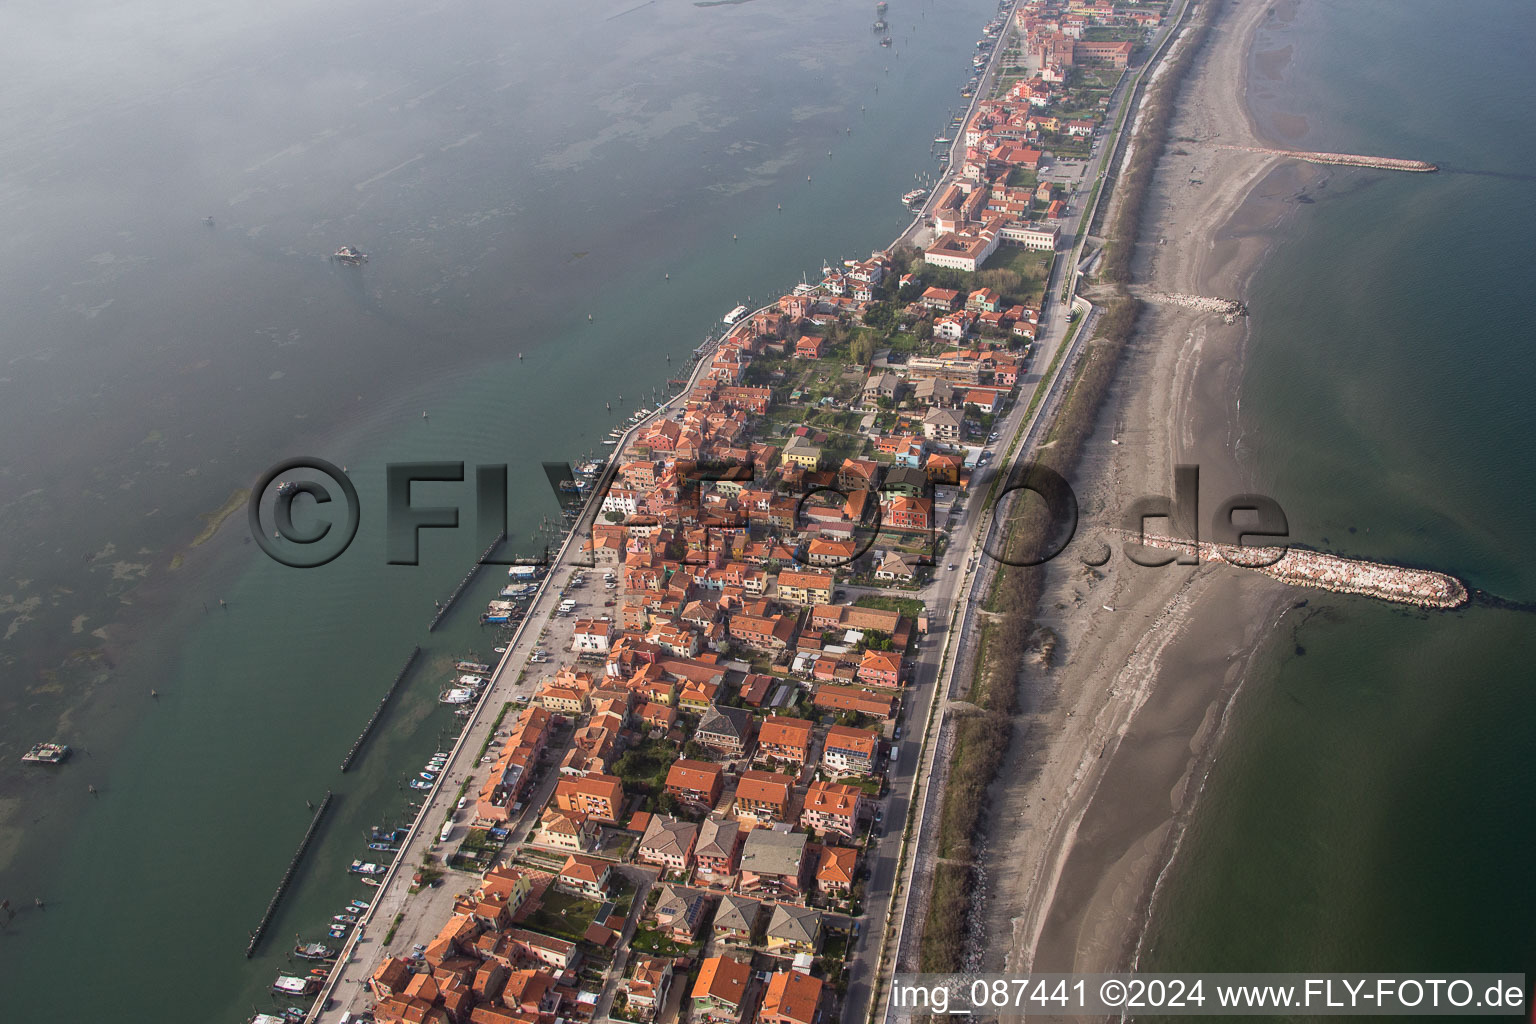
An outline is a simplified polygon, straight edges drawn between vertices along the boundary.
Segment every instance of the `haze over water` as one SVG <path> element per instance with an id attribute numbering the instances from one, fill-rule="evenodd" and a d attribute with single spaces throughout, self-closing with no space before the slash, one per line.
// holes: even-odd
<path id="1" fill-rule="evenodd" d="M 169 2 L 133 7 L 86 1 L 0 8 L 3 239 L 0 243 L 0 532 L 0 893 L 22 912 L 0 932 L 14 1015 L 201 1022 L 243 1019 L 265 996 L 295 932 L 313 939 L 346 899 L 370 892 L 344 876 L 368 824 L 404 808 L 403 786 L 452 721 L 433 701 L 455 655 L 489 655 L 493 640 L 473 619 L 501 580 L 488 571 L 437 634 L 425 633 L 431 612 L 477 555 L 470 487 L 418 488 L 418 502 L 460 504 L 464 529 L 424 536 L 420 568 L 384 565 L 382 464 L 412 458 L 511 463 L 510 535 L 523 550 L 555 503 L 537 463 L 597 449 L 613 423 L 686 367 L 686 357 L 735 302 L 773 295 L 824 262 L 885 245 L 907 220 L 897 198 L 936 166 L 928 147 L 954 106 L 992 0 L 892 4 L 893 48 L 878 47 L 871 4 L 634 2 L 207 5 Z M 348 468 L 362 495 L 363 527 L 351 550 L 323 570 L 295 571 L 266 560 L 246 538 L 242 510 L 209 544 L 189 548 L 209 515 L 279 458 L 314 453 Z M 325 789 L 338 803 L 256 962 L 242 959 L 245 940 Z M 335 767 L 415 642 L 425 656 L 355 769 L 343 777 Z M 55 737 L 78 749 L 62 770 L 22 770 L 15 759 L 30 743 Z M 325 258 L 342 243 L 373 255 L 364 268 L 339 267 Z"/>
<path id="2" fill-rule="evenodd" d="M 1536 418 L 1528 396 L 1536 312 L 1529 280 L 1529 240 L 1536 231 L 1536 142 L 1511 113 L 1531 108 L 1528 41 L 1536 35 L 1536 14 L 1528 4 L 1393 2 L 1305 3 L 1289 28 L 1260 30 L 1256 54 L 1294 49 L 1283 81 L 1256 69 L 1251 88 L 1261 123 L 1299 148 L 1426 159 L 1441 165 L 1435 176 L 1333 170 L 1289 223 L 1249 295 L 1252 329 L 1242 395 L 1242 452 L 1265 490 L 1285 506 L 1294 537 L 1323 549 L 1454 572 L 1474 587 L 1513 601 L 1536 601 L 1536 515 L 1528 498 L 1536 461 Z M 1308 604 L 1269 645 L 1269 663 L 1247 679 L 1183 847 L 1158 896 L 1141 966 L 1146 970 L 1525 971 L 1536 969 L 1536 890 L 1529 881 L 1536 783 L 1536 690 L 1531 687 L 1536 641 L 1532 613 L 1479 605 L 1449 614 L 1407 612 L 1371 602 L 1306 594 Z M 1425 69 L 1448 67 L 1467 73 L 1425 76 Z"/>

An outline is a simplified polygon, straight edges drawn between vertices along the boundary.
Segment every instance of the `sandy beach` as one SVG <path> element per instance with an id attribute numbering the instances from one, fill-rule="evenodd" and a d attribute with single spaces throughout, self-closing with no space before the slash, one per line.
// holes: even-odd
<path id="1" fill-rule="evenodd" d="M 1062 639 L 1051 668 L 1027 665 L 1016 734 L 993 794 L 983 873 L 985 894 L 971 934 L 986 937 L 971 960 L 987 971 L 1100 971 L 1130 966 L 1163 869 L 1169 862 L 1219 745 L 1220 730 L 1251 659 L 1286 612 L 1308 596 L 1258 576 L 1215 565 L 1144 568 L 1128 562 L 1108 532 L 1131 499 L 1171 492 L 1175 464 L 1200 465 L 1202 518 L 1225 496 L 1250 489 L 1238 457 L 1238 400 L 1247 322 L 1149 301 L 1073 481 L 1083 504 L 1083 539 L 1103 539 L 1117 550 L 1107 565 L 1094 570 L 1066 555 L 1051 565 L 1038 620 Z M 1256 132 L 1244 100 L 1251 74 L 1283 75 L 1286 52 L 1255 52 L 1254 36 L 1264 18 L 1286 19 L 1290 6 L 1234 2 L 1223 7 L 1182 86 L 1168 146 L 1158 166 L 1139 236 L 1132 291 L 1240 299 L 1297 196 L 1323 176 L 1316 167 L 1216 145 L 1284 145 L 1286 139 Z"/>

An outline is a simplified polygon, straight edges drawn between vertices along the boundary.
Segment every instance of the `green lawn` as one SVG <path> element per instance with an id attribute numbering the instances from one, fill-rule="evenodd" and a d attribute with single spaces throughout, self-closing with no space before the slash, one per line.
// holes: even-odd
<path id="1" fill-rule="evenodd" d="M 579 942 L 600 907 L 595 903 L 550 887 L 545 891 L 540 908 L 524 920 L 528 929 Z"/>
<path id="2" fill-rule="evenodd" d="M 648 953 L 670 956 L 679 956 L 687 952 L 690 947 L 677 943 L 653 927 L 644 924 L 638 925 L 630 944 L 632 948 Z"/>
<path id="3" fill-rule="evenodd" d="M 881 595 L 861 595 L 855 602 L 855 606 L 897 611 L 908 618 L 914 620 L 925 608 L 924 602 L 916 599 Z"/>

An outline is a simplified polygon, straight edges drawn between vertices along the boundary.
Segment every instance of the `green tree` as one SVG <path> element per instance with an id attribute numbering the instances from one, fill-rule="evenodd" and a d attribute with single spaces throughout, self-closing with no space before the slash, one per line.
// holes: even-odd
<path id="1" fill-rule="evenodd" d="M 873 357 L 875 346 L 874 337 L 867 333 L 859 333 L 850 344 L 850 361 L 863 365 L 867 365 Z"/>
<path id="2" fill-rule="evenodd" d="M 890 304 L 883 302 L 874 302 L 866 309 L 863 318 L 866 325 L 879 330 L 887 329 L 893 326 L 896 318 L 894 309 Z"/>

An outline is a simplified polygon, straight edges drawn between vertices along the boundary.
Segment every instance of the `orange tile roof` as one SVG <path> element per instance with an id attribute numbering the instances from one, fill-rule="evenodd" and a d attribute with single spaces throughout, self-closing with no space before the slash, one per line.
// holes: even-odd
<path id="1" fill-rule="evenodd" d="M 691 994 L 694 999 L 709 997 L 738 1006 L 745 993 L 750 976 L 749 964 L 724 956 L 715 956 L 704 961 Z"/>
<path id="2" fill-rule="evenodd" d="M 824 846 L 821 858 L 816 877 L 818 881 L 852 885 L 857 863 L 858 851 L 848 847 Z"/>
<path id="3" fill-rule="evenodd" d="M 770 977 L 761 1009 L 761 1015 L 802 1024 L 811 1024 L 815 1017 L 820 1000 L 823 984 L 821 980 L 796 971 L 777 972 Z"/>
<path id="4" fill-rule="evenodd" d="M 787 804 L 794 779 L 790 776 L 776 773 L 752 770 L 743 773 L 737 787 L 736 796 L 738 800 L 747 800 L 762 803 L 781 805 Z"/>
<path id="5" fill-rule="evenodd" d="M 719 765 L 708 762 L 683 759 L 674 763 L 669 770 L 665 784 L 667 788 L 675 788 L 694 791 L 709 792 L 720 780 L 724 770 Z"/>

